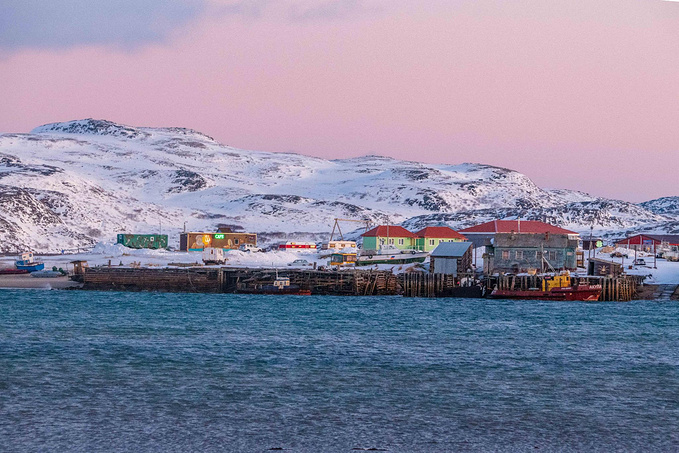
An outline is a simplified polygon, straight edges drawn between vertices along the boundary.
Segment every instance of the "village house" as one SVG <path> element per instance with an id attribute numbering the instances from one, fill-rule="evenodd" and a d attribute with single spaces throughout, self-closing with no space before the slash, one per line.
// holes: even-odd
<path id="1" fill-rule="evenodd" d="M 362 234 L 363 242 L 362 248 L 365 250 L 378 250 L 382 247 L 387 245 L 395 247 L 402 250 L 408 250 L 415 249 L 417 239 L 416 235 L 401 226 L 389 225 L 380 225 Z"/>
<path id="2" fill-rule="evenodd" d="M 577 268 L 577 251 L 579 240 L 579 234 L 553 225 L 538 221 L 510 220 L 495 220 L 461 230 L 460 233 L 465 235 L 476 247 L 485 246 L 486 250 L 484 257 L 484 272 L 490 274 L 502 272 L 509 273 L 519 273 L 528 271 L 573 270 Z"/>
<path id="3" fill-rule="evenodd" d="M 497 233 L 492 240 L 492 245 L 486 245 L 486 252 L 484 256 L 484 271 L 487 275 L 501 272 L 514 274 L 535 271 L 548 271 L 571 270 L 577 269 L 577 254 L 578 240 L 577 235 L 567 234 L 533 233 Z"/>
<path id="4" fill-rule="evenodd" d="M 222 232 L 211 233 L 207 232 L 187 232 L 180 234 L 180 251 L 200 251 L 210 247 L 228 249 L 237 249 L 243 245 L 248 245 L 257 246 L 257 235 L 252 233 L 244 233 Z"/>
<path id="5" fill-rule="evenodd" d="M 679 246 L 679 235 L 642 234 L 638 234 L 615 242 L 615 247 L 622 247 L 638 251 L 650 252 L 654 252 L 662 246 Z"/>
<path id="6" fill-rule="evenodd" d="M 440 244 L 448 242 L 462 242 L 466 240 L 466 237 L 446 226 L 436 226 L 432 227 L 427 227 L 415 233 L 416 239 L 416 248 L 423 251 L 430 252 L 436 248 Z"/>
<path id="7" fill-rule="evenodd" d="M 574 239 L 579 239 L 579 234 L 550 224 L 538 221 L 516 220 L 495 220 L 471 227 L 458 231 L 477 247 L 481 247 L 489 244 L 496 234 L 501 233 L 532 234 L 554 234 L 571 235 Z"/>
<path id="8" fill-rule="evenodd" d="M 473 273 L 472 261 L 473 245 L 469 242 L 442 242 L 434 249 L 430 255 L 430 272 L 436 274 L 450 274 L 456 276 L 469 273 Z"/>
<path id="9" fill-rule="evenodd" d="M 604 243 L 603 238 L 597 237 L 588 238 L 590 237 L 581 239 L 581 248 L 584 250 L 593 250 L 603 247 Z"/>

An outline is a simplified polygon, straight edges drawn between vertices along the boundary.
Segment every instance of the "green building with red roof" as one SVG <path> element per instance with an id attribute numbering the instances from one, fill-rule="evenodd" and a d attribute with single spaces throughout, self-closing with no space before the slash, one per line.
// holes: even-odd
<path id="1" fill-rule="evenodd" d="M 361 235 L 363 239 L 362 249 L 367 250 L 378 250 L 384 246 L 392 246 L 402 250 L 411 250 L 416 248 L 416 244 L 417 236 L 403 227 L 394 225 L 381 225 L 372 229 Z"/>
<path id="2" fill-rule="evenodd" d="M 466 241 L 466 237 L 447 226 L 434 226 L 432 227 L 427 227 L 415 233 L 416 237 L 416 243 L 415 248 L 423 251 L 430 252 L 434 250 L 439 244 L 447 242 L 462 242 Z"/>

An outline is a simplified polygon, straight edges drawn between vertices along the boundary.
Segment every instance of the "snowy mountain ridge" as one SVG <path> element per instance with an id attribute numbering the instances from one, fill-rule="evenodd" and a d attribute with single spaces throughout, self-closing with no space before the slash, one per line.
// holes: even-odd
<path id="1" fill-rule="evenodd" d="M 619 234 L 635 229 L 650 228 L 660 229 L 679 221 L 679 212 L 650 209 L 656 207 L 594 197 L 584 193 L 562 189 L 541 189 L 522 173 L 484 164 L 434 165 L 376 156 L 330 160 L 294 154 L 247 151 L 220 144 L 210 137 L 192 129 L 131 127 L 103 120 L 90 119 L 42 125 L 27 134 L 0 134 L 0 252 L 13 253 L 29 248 L 46 253 L 89 246 L 99 241 L 113 241 L 117 233 L 170 233 L 170 244 L 176 244 L 181 230 L 214 230 L 220 223 L 278 238 L 287 233 L 329 233 L 334 217 L 369 220 L 373 223 L 402 223 L 410 227 L 446 222 L 455 229 L 499 217 L 533 218 L 552 222 L 577 231 L 588 231 L 593 224 L 598 231 Z"/>

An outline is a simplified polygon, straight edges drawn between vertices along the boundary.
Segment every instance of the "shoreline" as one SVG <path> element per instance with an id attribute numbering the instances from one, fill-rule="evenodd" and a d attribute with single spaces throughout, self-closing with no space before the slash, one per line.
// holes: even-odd
<path id="1" fill-rule="evenodd" d="M 25 289 L 50 290 L 66 290 L 83 289 L 83 284 L 70 280 L 68 276 L 48 278 L 37 278 L 33 277 L 29 274 L 22 274 L 20 275 L 0 275 L 0 290 L 5 289 L 12 289 L 16 290 Z M 679 286 L 675 287 L 673 292 L 668 292 L 668 288 L 675 285 L 666 285 L 646 284 L 638 287 L 636 297 L 632 300 L 665 301 L 679 301 Z M 482 298 L 479 300 L 486 300 Z"/>
<path id="2" fill-rule="evenodd" d="M 0 275 L 0 289 L 35 289 L 50 290 L 55 289 L 59 290 L 79 288 L 82 287 L 82 284 L 69 280 L 68 276 L 44 278 L 39 278 L 33 277 L 29 274 L 20 274 L 16 275 Z"/>

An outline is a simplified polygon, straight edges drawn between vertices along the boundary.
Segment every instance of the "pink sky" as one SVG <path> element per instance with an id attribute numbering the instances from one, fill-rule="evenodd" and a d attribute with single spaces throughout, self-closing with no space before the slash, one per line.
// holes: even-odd
<path id="1" fill-rule="evenodd" d="M 174 28 L 160 39 L 130 44 L 85 41 L 61 46 L 30 44 L 0 47 L 0 132 L 25 132 L 43 123 L 93 117 L 139 126 L 182 126 L 200 130 L 227 144 L 246 149 L 295 152 L 328 158 L 376 154 L 435 163 L 479 162 L 511 168 L 525 173 L 541 186 L 584 190 L 596 195 L 639 201 L 679 193 L 679 3 L 658 0 L 516 1 L 463 0 L 419 2 L 417 8 L 397 1 L 261 2 L 261 9 L 244 10 L 243 4 L 214 0 L 199 14 Z"/>

